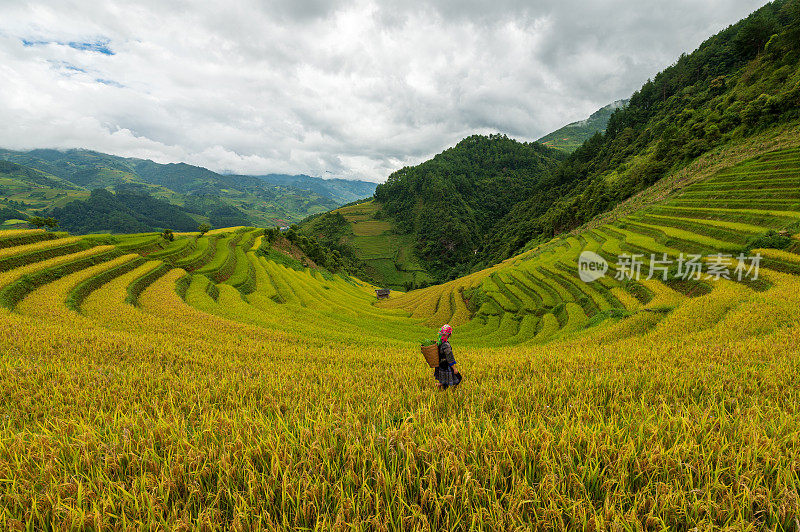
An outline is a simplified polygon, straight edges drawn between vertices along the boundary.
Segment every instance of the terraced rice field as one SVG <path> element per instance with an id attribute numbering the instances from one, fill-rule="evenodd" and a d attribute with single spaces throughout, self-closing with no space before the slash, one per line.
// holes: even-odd
<path id="1" fill-rule="evenodd" d="M 554 240 L 486 270 L 441 285 L 375 302 L 374 287 L 357 279 L 278 264 L 260 254 L 262 230 L 233 228 L 163 242 L 158 235 L 133 235 L 115 240 L 31 231 L 0 231 L 0 524 L 1 529 L 349 529 L 362 530 L 667 529 L 796 530 L 800 513 L 799 417 L 800 341 L 800 149 L 770 153 L 730 168 L 645 211 L 592 230 Z M 785 249 L 754 249 L 764 257 L 758 281 L 730 279 L 674 282 L 659 279 L 618 280 L 617 254 L 734 253 L 767 229 L 788 230 L 795 240 Z M 416 343 L 445 321 L 456 325 L 452 342 L 466 381 L 451 393 L 435 393 Z M 580 280 L 576 264 L 585 249 L 609 260 L 609 275 L 588 284 Z M 764 190 L 773 190 L 768 207 L 759 203 Z"/>
<path id="2" fill-rule="evenodd" d="M 747 258 L 757 253 L 763 256 L 761 263 L 779 271 L 797 272 L 792 259 L 776 250 L 744 250 L 749 240 L 770 230 L 785 230 L 794 235 L 800 232 L 800 150 L 789 149 L 760 156 L 721 171 L 709 179 L 689 186 L 670 200 L 590 231 L 564 237 L 525 253 L 489 270 L 379 304 L 384 308 L 405 309 L 434 327 L 437 323 L 454 322 L 460 335 L 481 344 L 540 342 L 584 332 L 582 325 L 629 319 L 632 314 L 657 311 L 663 316 L 684 299 L 713 289 L 714 280 L 705 277 L 696 283 L 670 283 L 660 287 L 651 283 L 615 279 L 620 255 L 641 255 L 642 281 L 650 274 L 651 258 L 676 264 L 681 254 L 699 254 L 707 261 L 707 256 L 721 253 L 733 260 L 745 251 Z M 583 283 L 578 276 L 578 257 L 583 250 L 596 252 L 609 262 L 609 275 L 592 283 Z M 497 319 L 505 325 L 505 339 L 485 335 Z M 468 307 L 473 320 L 466 320 L 467 313 L 454 310 L 462 303 Z M 766 283 L 750 284 L 751 289 L 766 289 Z M 671 298 L 654 297 L 664 293 L 676 292 Z M 658 280 L 663 272 L 654 269 L 654 277 Z M 764 208 L 763 197 L 768 197 L 771 203 Z M 735 267 L 732 263 L 728 269 L 731 275 Z"/>
<path id="3" fill-rule="evenodd" d="M 368 273 L 377 279 L 381 279 L 386 287 L 402 289 L 405 282 L 409 281 L 415 283 L 431 282 L 432 278 L 424 271 L 413 251 L 414 247 L 411 236 L 393 233 L 394 226 L 391 222 L 375 218 L 380 206 L 370 201 L 363 203 L 341 208 L 334 212 L 340 212 L 351 225 L 352 234 L 344 236 L 344 242 L 353 247 L 358 257 L 367 265 Z"/>

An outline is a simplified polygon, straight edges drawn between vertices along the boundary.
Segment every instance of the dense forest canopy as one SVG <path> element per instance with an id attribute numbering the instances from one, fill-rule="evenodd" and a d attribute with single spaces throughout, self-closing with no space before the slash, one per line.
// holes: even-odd
<path id="1" fill-rule="evenodd" d="M 414 234 L 419 255 L 439 277 L 453 276 L 463 271 L 463 266 L 471 262 L 472 256 L 483 240 L 483 235 L 521 200 L 530 196 L 547 184 L 546 176 L 550 175 L 565 156 L 562 152 L 536 143 L 522 143 L 501 135 L 480 136 L 474 135 L 463 140 L 454 147 L 415 167 L 406 167 L 392 174 L 387 181 L 376 189 L 375 197 L 383 206 L 385 213 L 395 219 L 400 230 Z"/>
<path id="2" fill-rule="evenodd" d="M 128 233 L 147 232 L 167 228 L 179 231 L 195 231 L 199 223 L 179 207 L 140 193 L 120 191 L 115 194 L 104 189 L 97 189 L 92 191 L 87 201 L 75 201 L 68 203 L 65 207 L 53 209 L 51 215 L 57 219 L 61 227 L 73 233 L 109 232 L 116 233 Z"/>

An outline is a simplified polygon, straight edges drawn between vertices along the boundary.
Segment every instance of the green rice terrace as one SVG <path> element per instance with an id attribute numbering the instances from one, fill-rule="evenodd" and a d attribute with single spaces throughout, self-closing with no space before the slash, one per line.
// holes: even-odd
<path id="1" fill-rule="evenodd" d="M 373 320 L 380 337 L 403 339 L 426 333 L 425 328 L 448 322 L 455 326 L 460 342 L 476 345 L 497 345 L 544 342 L 583 332 L 589 327 L 622 321 L 640 323 L 642 334 L 685 300 L 711 294 L 718 283 L 734 290 L 766 291 L 771 285 L 769 277 L 718 280 L 706 278 L 663 281 L 661 271 L 648 275 L 651 257 L 675 265 L 681 255 L 700 255 L 704 261 L 721 252 L 729 262 L 772 239 L 783 245 L 758 250 L 761 267 L 787 274 L 800 273 L 797 239 L 790 236 L 800 233 L 800 150 L 792 149 L 765 154 L 718 172 L 708 179 L 689 185 L 671 198 L 610 223 L 558 238 L 486 270 L 443 284 L 405 294 L 396 291 L 388 301 L 374 303 L 374 286 L 353 278 L 295 265 L 278 264 L 266 258 L 263 230 L 245 227 L 214 230 L 204 235 L 180 234 L 170 243 L 158 233 L 119 236 L 99 235 L 80 237 L 37 231 L 5 231 L 1 263 L 6 279 L 0 297 L 4 305 L 13 309 L 20 299 L 36 288 L 88 265 L 96 266 L 125 257 L 125 261 L 99 277 L 106 281 L 146 262 L 152 266 L 144 281 L 136 280 L 139 291 L 168 271 L 183 270 L 177 290 L 188 303 L 234 319 L 246 307 L 280 313 L 280 303 L 291 307 L 293 327 L 308 327 L 313 330 L 362 330 L 362 319 Z M 396 257 L 385 256 L 397 243 L 389 223 L 371 217 L 377 210 L 371 202 L 341 209 L 352 225 L 351 241 L 357 242 L 364 260 L 394 262 Z M 581 251 L 594 251 L 610 265 L 607 275 L 591 283 L 580 281 L 577 265 Z M 640 280 L 619 273 L 619 256 L 637 256 L 642 262 Z M 264 316 L 257 311 L 248 321 L 284 328 L 280 315 Z"/>
<path id="2" fill-rule="evenodd" d="M 416 285 L 433 282 L 415 255 L 413 236 L 398 232 L 390 220 L 377 217 L 381 206 L 373 200 L 358 204 L 347 206 L 334 210 L 332 214 L 340 213 L 349 225 L 339 239 L 338 243 L 352 248 L 358 258 L 365 263 L 367 275 L 379 281 L 382 286 L 403 290 L 406 284 Z M 315 233 L 315 225 L 311 223 L 301 230 L 311 235 Z"/>
<path id="3" fill-rule="evenodd" d="M 716 281 L 707 278 L 662 282 L 663 273 L 660 269 L 648 280 L 651 255 L 665 264 L 677 264 L 680 254 L 708 256 L 721 253 L 732 261 L 742 252 L 751 252 L 769 231 L 782 231 L 785 237 L 775 236 L 789 249 L 798 250 L 798 241 L 787 236 L 800 233 L 800 150 L 790 149 L 762 155 L 718 172 L 706 180 L 686 187 L 670 200 L 651 206 L 619 220 L 554 240 L 487 270 L 441 285 L 422 290 L 380 305 L 389 308 L 403 308 L 432 325 L 448 322 L 461 325 L 461 338 L 488 344 L 544 341 L 567 336 L 603 322 L 633 317 L 643 330 L 654 325 L 683 300 L 711 293 Z M 585 250 L 596 252 L 609 263 L 609 273 L 603 278 L 589 284 L 580 280 L 577 267 L 579 254 Z M 775 249 L 761 249 L 760 265 L 780 272 L 800 274 L 798 255 Z M 617 262 L 620 255 L 641 256 L 641 280 L 618 279 Z M 756 280 L 738 289 L 763 290 L 769 286 L 768 280 Z"/>

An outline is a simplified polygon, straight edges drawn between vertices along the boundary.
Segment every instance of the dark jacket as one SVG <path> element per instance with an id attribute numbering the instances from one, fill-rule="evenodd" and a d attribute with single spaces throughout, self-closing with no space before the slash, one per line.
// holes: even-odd
<path id="1" fill-rule="evenodd" d="M 440 367 L 446 368 L 456 364 L 456 362 L 453 355 L 452 348 L 448 341 L 443 341 L 438 345 Z"/>
<path id="2" fill-rule="evenodd" d="M 439 346 L 439 366 L 434 369 L 434 377 L 446 388 L 450 386 L 457 386 L 461 381 L 461 375 L 454 372 L 452 367 L 456 362 L 453 355 L 452 349 L 448 341 L 443 341 Z"/>

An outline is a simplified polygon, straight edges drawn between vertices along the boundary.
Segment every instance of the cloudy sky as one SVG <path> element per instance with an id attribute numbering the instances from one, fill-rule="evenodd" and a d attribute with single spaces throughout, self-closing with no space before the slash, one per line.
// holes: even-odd
<path id="1" fill-rule="evenodd" d="M 754 11 L 764 0 L 639 0 L 579 1 L 459 0 L 386 2 L 317 0 L 145 1 L 0 1 L 0 148 L 77 147 L 165 162 L 183 161 L 220 171 L 252 174 L 278 172 L 382 181 L 395 169 L 420 162 L 472 133 L 501 132 L 522 140 L 533 140 L 612 101 L 630 96 L 643 82 L 709 36 Z"/>

